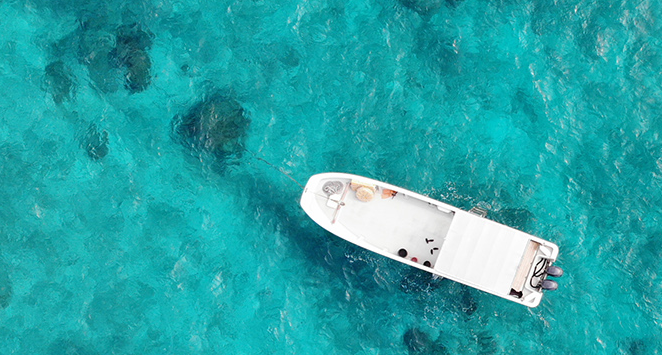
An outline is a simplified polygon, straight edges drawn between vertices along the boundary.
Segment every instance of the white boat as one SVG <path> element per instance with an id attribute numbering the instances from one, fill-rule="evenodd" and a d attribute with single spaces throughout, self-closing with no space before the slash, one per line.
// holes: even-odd
<path id="1" fill-rule="evenodd" d="M 558 246 L 550 242 L 485 218 L 484 210 L 469 212 L 393 185 L 356 175 L 341 173 L 324 173 L 312 176 L 307 183 L 301 198 L 301 206 L 314 221 L 330 232 L 354 244 L 403 263 L 530 307 L 538 306 L 545 290 L 554 290 L 558 285 L 547 276 L 560 277 L 564 271 L 552 264 L 558 256 Z"/>

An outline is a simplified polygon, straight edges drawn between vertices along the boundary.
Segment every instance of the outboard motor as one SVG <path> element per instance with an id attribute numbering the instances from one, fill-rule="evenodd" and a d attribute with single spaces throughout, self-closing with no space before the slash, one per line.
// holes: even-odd
<path id="1" fill-rule="evenodd" d="M 550 291 L 559 289 L 558 288 L 558 284 L 556 281 L 550 280 L 543 280 L 541 284 L 541 287 L 545 290 L 550 290 Z"/>
<path id="2" fill-rule="evenodd" d="M 546 271 L 547 275 L 554 277 L 560 277 L 563 275 L 563 271 L 561 267 L 551 265 L 551 266 L 548 267 Z"/>

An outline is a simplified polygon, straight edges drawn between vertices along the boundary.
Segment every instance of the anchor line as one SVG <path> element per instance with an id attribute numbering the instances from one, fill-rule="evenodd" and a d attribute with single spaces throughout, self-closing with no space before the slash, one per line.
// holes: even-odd
<path id="1" fill-rule="evenodd" d="M 247 149 L 245 150 L 249 151 L 256 159 L 265 163 L 282 174 L 286 176 L 291 180 L 297 184 L 301 189 L 305 189 L 304 186 L 295 179 L 281 168 L 271 163 L 265 159 L 259 156 L 251 151 Z"/>
<path id="2" fill-rule="evenodd" d="M 282 168 L 275 165 L 271 163 L 265 159 L 259 156 L 255 153 L 247 149 L 245 150 L 249 152 L 253 155 L 253 157 L 256 159 L 263 162 L 280 173 L 284 175 L 298 185 L 301 189 L 305 189 L 305 187 L 289 174 L 282 169 Z M 329 198 L 329 196 L 325 195 L 315 192 L 310 192 L 313 194 L 325 198 Z M 344 207 L 345 203 L 341 201 L 335 201 L 338 202 L 340 207 Z M 349 189 L 349 187 L 346 188 Z"/>

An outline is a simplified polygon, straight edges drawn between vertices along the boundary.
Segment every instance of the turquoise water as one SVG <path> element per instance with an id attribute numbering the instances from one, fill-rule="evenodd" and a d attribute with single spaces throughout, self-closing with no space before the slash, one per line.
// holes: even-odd
<path id="1" fill-rule="evenodd" d="M 662 89 L 661 4 L 654 2 L 464 0 L 143 2 L 33 1 L 0 1 L 0 86 L 0 178 L 0 354 L 474 354 L 656 354 L 662 352 L 662 227 Z M 347 244 L 313 224 L 298 207 L 300 188 L 258 156 L 304 183 L 311 174 L 328 171 L 351 172 L 387 181 L 467 209 L 477 204 L 490 210 L 489 217 L 557 243 L 562 251 L 557 264 L 566 269 L 558 291 L 546 294 L 540 307 L 530 309 L 445 280 L 430 280 L 425 274 Z M 228 130 L 213 153 L 178 133 L 179 121 L 220 96 L 241 106 L 247 129 Z"/>

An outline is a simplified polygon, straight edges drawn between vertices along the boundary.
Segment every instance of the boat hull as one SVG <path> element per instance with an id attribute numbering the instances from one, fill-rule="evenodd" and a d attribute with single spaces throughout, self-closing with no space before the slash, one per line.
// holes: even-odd
<path id="1" fill-rule="evenodd" d="M 356 175 L 341 173 L 325 173 L 312 176 L 307 183 L 301 198 L 301 207 L 317 224 L 339 237 L 366 249 L 411 266 L 467 285 L 529 307 L 535 307 L 540 303 L 543 293 L 540 285 L 546 276 L 538 270 L 554 262 L 558 255 L 558 247 L 552 243 L 422 195 L 394 185 Z"/>

